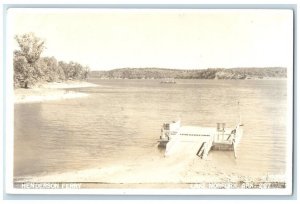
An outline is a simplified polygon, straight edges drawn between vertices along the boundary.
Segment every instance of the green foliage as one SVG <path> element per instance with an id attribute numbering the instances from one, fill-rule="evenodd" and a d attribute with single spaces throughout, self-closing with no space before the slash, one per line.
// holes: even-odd
<path id="1" fill-rule="evenodd" d="M 87 78 L 89 70 L 89 68 L 83 66 L 78 63 L 74 62 L 67 63 L 59 60 L 59 63 L 55 57 L 41 57 L 42 52 L 45 48 L 44 43 L 40 38 L 36 37 L 32 32 L 28 34 L 24 34 L 19 36 L 14 36 L 19 45 L 20 50 L 14 51 L 13 67 L 14 65 L 14 87 L 20 87 L 27 88 L 34 85 L 38 82 L 48 82 L 61 81 L 71 79 L 77 79 L 79 80 Z"/>

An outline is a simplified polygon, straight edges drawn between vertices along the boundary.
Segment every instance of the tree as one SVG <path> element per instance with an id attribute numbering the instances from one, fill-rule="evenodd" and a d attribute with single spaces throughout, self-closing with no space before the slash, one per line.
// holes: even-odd
<path id="1" fill-rule="evenodd" d="M 14 36 L 19 45 L 20 49 L 20 50 L 14 52 L 14 62 L 15 80 L 19 80 L 19 84 L 21 87 L 28 88 L 29 85 L 33 84 L 37 81 L 38 81 L 41 76 L 43 73 L 39 66 L 37 66 L 37 62 L 40 58 L 40 56 L 45 47 L 44 45 L 44 41 L 37 37 L 32 33 L 27 33 L 29 34 L 18 35 Z"/>
<path id="2" fill-rule="evenodd" d="M 72 61 L 68 63 L 61 61 L 58 62 L 55 57 L 41 57 L 41 54 L 45 48 L 44 41 L 37 37 L 32 33 L 27 33 L 29 34 L 17 35 L 16 34 L 15 38 L 19 45 L 20 50 L 14 51 L 14 87 L 20 87 L 27 88 L 37 82 L 50 82 L 63 80 L 70 79 L 84 79 L 88 77 L 89 67 L 84 67 L 80 64 Z"/>
<path id="3" fill-rule="evenodd" d="M 14 86 L 16 87 L 27 87 L 27 85 L 25 86 L 25 83 L 29 84 L 28 83 L 27 81 L 29 77 L 28 77 L 30 70 L 29 64 L 27 62 L 25 57 L 21 55 L 17 52 L 14 52 L 14 58 L 13 62 L 14 70 Z"/>
<path id="4" fill-rule="evenodd" d="M 58 63 L 56 59 L 57 58 L 51 57 L 44 57 L 40 59 L 45 63 L 46 66 L 44 68 L 45 76 L 45 80 L 48 82 L 57 81 L 59 79 L 58 70 Z"/>
<path id="5" fill-rule="evenodd" d="M 90 68 L 87 66 L 86 66 L 82 69 L 84 69 L 83 72 L 82 79 L 87 79 L 88 75 L 89 71 L 90 73 Z"/>
<path id="6" fill-rule="evenodd" d="M 64 73 L 65 79 L 71 79 L 69 80 L 76 79 L 86 79 L 88 75 L 89 71 L 89 67 L 84 67 L 80 64 L 76 62 L 70 61 L 72 62 L 66 63 L 62 61 L 60 61 L 59 60 L 58 65 L 62 69 Z"/>
<path id="7" fill-rule="evenodd" d="M 45 42 L 39 38 L 34 35 L 34 33 L 27 33 L 29 34 L 17 35 L 16 34 L 15 38 L 19 45 L 21 54 L 25 57 L 28 63 L 31 64 L 35 63 L 40 57 L 41 54 L 45 48 L 44 44 Z"/>

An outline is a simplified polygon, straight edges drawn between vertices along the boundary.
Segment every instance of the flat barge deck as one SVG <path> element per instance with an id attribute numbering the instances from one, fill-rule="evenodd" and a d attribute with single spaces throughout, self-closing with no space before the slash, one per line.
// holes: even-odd
<path id="1" fill-rule="evenodd" d="M 238 144 L 242 135 L 242 124 L 238 123 L 234 128 L 226 128 L 224 123 L 218 123 L 216 128 L 212 127 L 190 126 L 181 126 L 180 120 L 176 122 L 164 123 L 163 125 L 159 142 L 159 147 L 165 147 L 165 156 L 171 155 L 177 152 L 188 151 L 192 152 L 199 157 L 204 159 L 207 158 L 208 154 L 210 150 L 233 151 L 235 158 L 237 157 L 236 150 Z"/>

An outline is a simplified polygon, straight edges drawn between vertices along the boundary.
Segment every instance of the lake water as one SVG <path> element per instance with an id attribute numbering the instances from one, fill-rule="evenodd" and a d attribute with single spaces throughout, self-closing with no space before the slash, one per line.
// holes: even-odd
<path id="1" fill-rule="evenodd" d="M 215 127 L 217 122 L 225 122 L 227 127 L 234 127 L 238 119 L 238 110 L 237 101 L 240 101 L 240 112 L 244 128 L 244 133 L 238 151 L 238 159 L 234 159 L 231 152 L 222 152 L 216 151 L 210 152 L 208 159 L 216 165 L 227 171 L 237 171 L 246 175 L 251 174 L 261 175 L 270 174 L 285 174 L 287 135 L 286 125 L 287 111 L 287 85 L 285 80 L 177 80 L 177 84 L 163 84 L 158 80 L 109 80 L 89 79 L 100 87 L 72 89 L 76 91 L 90 94 L 89 98 L 83 98 L 27 104 L 15 104 L 14 139 L 14 177 L 20 177 L 77 170 L 131 162 L 139 155 L 141 159 L 135 162 L 146 162 L 151 156 L 162 157 L 163 153 L 156 146 L 162 123 L 171 121 L 180 118 L 183 125 L 198 125 Z"/>

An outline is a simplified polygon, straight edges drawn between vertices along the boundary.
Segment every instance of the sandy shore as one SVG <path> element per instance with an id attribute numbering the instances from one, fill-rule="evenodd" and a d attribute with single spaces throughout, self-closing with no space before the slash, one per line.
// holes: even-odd
<path id="1" fill-rule="evenodd" d="M 66 82 L 60 83 L 56 82 L 38 85 L 32 88 L 28 89 L 15 89 L 14 92 L 14 102 L 17 103 L 30 103 L 47 101 L 68 99 L 86 97 L 89 95 L 87 94 L 68 90 L 68 89 L 75 88 L 90 87 L 94 87 L 98 86 L 98 85 L 86 82 L 78 81 L 68 81 Z"/>
<path id="2" fill-rule="evenodd" d="M 259 186 L 263 182 L 275 182 L 275 188 L 282 188 L 285 184 L 286 178 L 280 175 L 276 176 L 248 176 L 240 174 L 236 172 L 227 172 L 222 168 L 215 166 L 214 163 L 208 160 L 203 160 L 195 156 L 191 156 L 186 154 L 186 155 L 167 157 L 144 157 L 136 158 L 136 160 L 131 162 L 125 161 L 122 163 L 108 165 L 108 164 L 90 169 L 66 172 L 58 173 L 46 173 L 38 175 L 19 178 L 15 178 L 15 182 L 20 183 L 29 182 L 38 183 L 49 182 L 64 183 L 62 182 L 83 183 L 87 189 L 88 188 L 96 187 L 97 188 L 138 188 L 142 187 L 153 188 L 224 188 L 230 183 L 238 184 L 236 187 L 227 187 L 230 188 L 242 188 L 241 185 L 246 183 Z M 204 186 L 200 186 L 196 184 L 213 184 L 218 183 L 225 186 L 208 187 L 208 185 Z"/>

